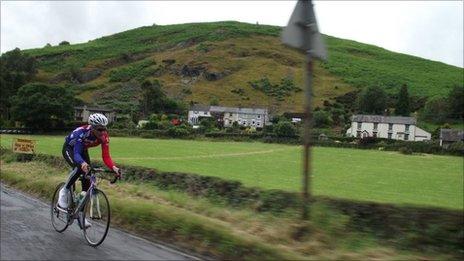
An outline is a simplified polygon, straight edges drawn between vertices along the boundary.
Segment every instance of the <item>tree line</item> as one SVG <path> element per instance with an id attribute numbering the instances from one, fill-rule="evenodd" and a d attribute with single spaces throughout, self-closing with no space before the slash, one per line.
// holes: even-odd
<path id="1" fill-rule="evenodd" d="M 32 56 L 22 53 L 19 47 L 0 56 L 0 64 L 1 68 L 0 81 L 1 85 L 0 120 L 0 126 L 5 127 L 15 127 L 15 122 L 19 122 L 23 126 L 29 128 L 46 130 L 47 129 L 57 129 L 62 128 L 74 123 L 74 106 L 83 104 L 83 101 L 75 98 L 75 94 L 70 86 L 64 86 L 37 82 L 33 82 L 34 77 L 37 73 L 37 62 Z M 136 121 L 141 117 L 146 118 L 153 113 L 176 113 L 180 114 L 186 111 L 187 106 L 181 102 L 167 97 L 163 90 L 160 82 L 156 80 L 152 81 L 146 80 L 139 84 L 142 90 L 140 94 L 140 105 L 137 109 L 136 117 L 129 119 L 129 121 Z M 124 118 L 121 124 L 125 125 Z"/>
<path id="2" fill-rule="evenodd" d="M 411 99 L 408 92 L 407 86 L 404 84 L 398 92 L 396 102 L 393 113 L 389 111 L 387 104 L 388 97 L 385 91 L 379 87 L 368 87 L 361 92 L 358 98 L 358 109 L 359 113 L 384 115 L 411 116 Z M 446 97 L 433 97 L 428 99 L 424 105 L 418 112 L 420 118 L 428 122 L 443 123 L 449 120 L 464 120 L 464 86 L 455 86 L 450 91 Z"/>

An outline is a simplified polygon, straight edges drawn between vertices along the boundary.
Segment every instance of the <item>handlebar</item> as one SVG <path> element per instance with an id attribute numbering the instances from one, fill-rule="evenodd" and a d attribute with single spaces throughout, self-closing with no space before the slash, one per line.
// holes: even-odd
<path id="1" fill-rule="evenodd" d="M 102 168 L 96 167 L 97 168 L 92 167 L 90 170 L 90 172 L 98 173 L 102 173 L 115 174 L 115 172 L 110 170 L 107 170 Z M 121 179 L 121 171 L 119 171 L 118 175 L 113 178 L 110 182 L 112 184 L 116 183 L 118 179 Z"/>

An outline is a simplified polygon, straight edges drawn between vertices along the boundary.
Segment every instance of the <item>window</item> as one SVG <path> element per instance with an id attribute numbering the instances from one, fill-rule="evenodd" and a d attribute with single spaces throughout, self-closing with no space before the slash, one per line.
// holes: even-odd
<path id="1" fill-rule="evenodd" d="M 409 138 L 409 134 L 405 134 L 404 139 L 404 140 L 408 140 Z"/>
<path id="2" fill-rule="evenodd" d="M 359 138 L 361 137 L 361 131 L 357 131 L 357 133 L 356 137 Z"/>
<path id="3" fill-rule="evenodd" d="M 388 128 L 389 131 L 392 131 L 393 125 L 392 123 L 389 123 Z"/>
<path id="4" fill-rule="evenodd" d="M 207 112 L 203 112 L 204 115 L 207 115 Z"/>
<path id="5" fill-rule="evenodd" d="M 377 132 L 373 132 L 373 137 L 376 138 L 377 136 Z"/>
<path id="6" fill-rule="evenodd" d="M 361 129 L 362 123 L 363 122 L 358 122 L 357 124 L 357 128 L 360 129 Z"/>
<path id="7" fill-rule="evenodd" d="M 409 128 L 410 126 L 411 125 L 407 124 L 405 126 L 405 132 L 409 132 Z"/>
<path id="8" fill-rule="evenodd" d="M 198 114 L 198 111 L 194 111 L 194 114 Z"/>
<path id="9" fill-rule="evenodd" d="M 392 139 L 392 133 L 388 133 L 388 139 Z"/>
<path id="10" fill-rule="evenodd" d="M 378 128 L 378 123 L 374 123 L 374 130 L 377 130 Z"/>

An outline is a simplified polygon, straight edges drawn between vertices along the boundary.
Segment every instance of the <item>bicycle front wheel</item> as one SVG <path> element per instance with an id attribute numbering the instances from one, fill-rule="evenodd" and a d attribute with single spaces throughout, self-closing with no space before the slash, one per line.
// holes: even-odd
<path id="1" fill-rule="evenodd" d="M 51 203 L 51 220 L 53 228 L 58 232 L 62 232 L 65 231 L 68 226 L 69 216 L 69 214 L 62 211 L 57 208 L 57 204 L 59 195 L 59 191 L 60 191 L 62 187 L 64 187 L 65 183 L 60 183 L 56 188 L 56 189 L 53 195 Z"/>
<path id="2" fill-rule="evenodd" d="M 88 244 L 95 247 L 101 244 L 105 239 L 109 229 L 110 221 L 110 207 L 109 202 L 106 196 L 102 191 L 98 189 L 94 189 L 90 196 L 86 201 L 84 208 L 83 217 L 83 230 L 84 236 Z M 91 226 L 85 226 L 84 223 L 89 223 L 87 224 Z M 87 219 L 87 222 L 84 220 Z"/>

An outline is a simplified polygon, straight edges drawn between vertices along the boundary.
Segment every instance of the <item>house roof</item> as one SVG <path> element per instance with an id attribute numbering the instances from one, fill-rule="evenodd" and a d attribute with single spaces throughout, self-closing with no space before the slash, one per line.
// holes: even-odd
<path id="1" fill-rule="evenodd" d="M 458 141 L 463 140 L 464 142 L 464 130 L 450 129 L 440 129 L 440 139 L 444 141 Z"/>
<path id="2" fill-rule="evenodd" d="M 112 112 L 115 110 L 113 109 L 97 107 L 78 106 L 75 106 L 74 109 L 85 110 L 83 109 L 90 111 L 107 112 Z"/>
<path id="3" fill-rule="evenodd" d="M 355 122 L 370 122 L 383 123 L 404 124 L 408 124 L 415 125 L 417 120 L 413 117 L 392 116 L 371 115 L 353 115 L 352 117 L 352 121 Z"/>
<path id="4" fill-rule="evenodd" d="M 195 105 L 190 108 L 191 111 L 200 111 L 221 112 L 228 112 L 232 113 L 249 114 L 267 114 L 267 109 L 259 108 L 242 108 L 232 107 L 212 106 L 199 105 Z"/>
<path id="5" fill-rule="evenodd" d="M 192 106 L 191 106 L 190 110 L 193 111 L 210 111 L 210 107 L 212 106 L 209 106 L 196 104 Z"/>

